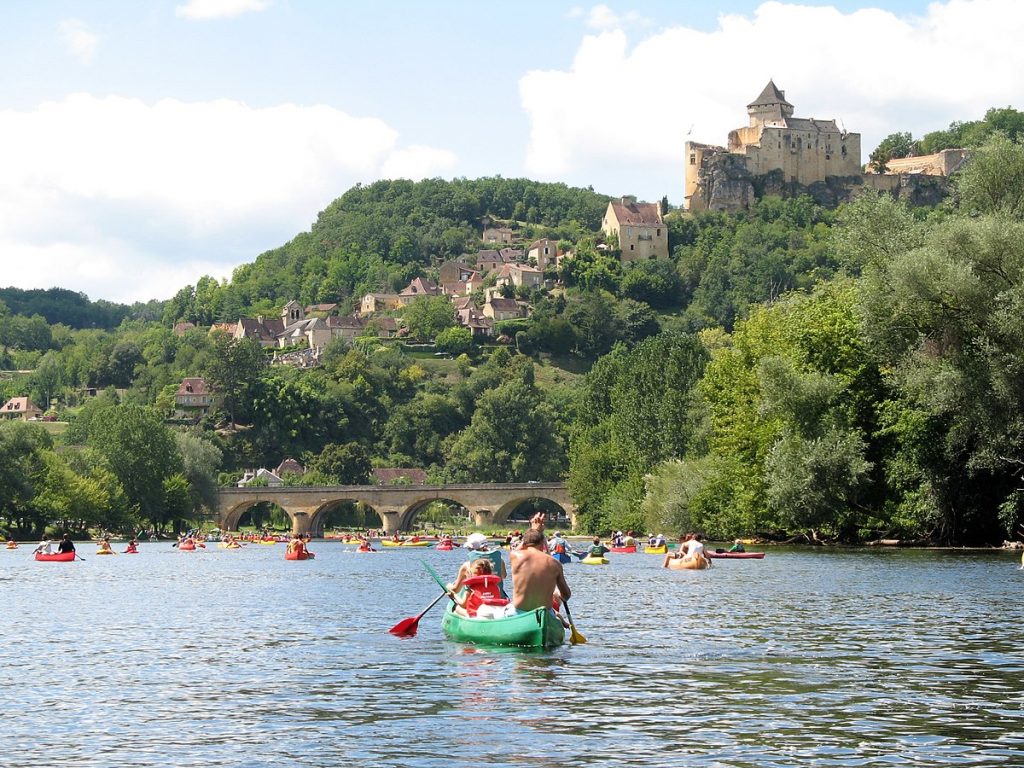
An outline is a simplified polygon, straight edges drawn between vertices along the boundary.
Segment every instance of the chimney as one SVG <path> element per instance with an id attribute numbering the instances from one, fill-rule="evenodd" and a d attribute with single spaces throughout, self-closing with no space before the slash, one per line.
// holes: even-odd
<path id="1" fill-rule="evenodd" d="M 621 199 L 623 205 L 635 205 L 637 201 L 636 195 L 624 195 Z"/>

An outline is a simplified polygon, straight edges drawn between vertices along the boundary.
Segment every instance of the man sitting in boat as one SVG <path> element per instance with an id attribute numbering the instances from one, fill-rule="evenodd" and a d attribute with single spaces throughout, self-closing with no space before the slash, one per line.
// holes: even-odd
<path id="1" fill-rule="evenodd" d="M 602 558 L 607 553 L 611 551 L 609 548 L 602 544 L 599 536 L 595 536 L 592 545 L 588 548 L 587 557 L 596 558 Z"/>
<path id="2" fill-rule="evenodd" d="M 460 587 L 466 587 L 458 592 L 452 592 L 452 596 L 456 603 L 455 611 L 458 615 L 468 618 L 493 618 L 503 615 L 503 609 L 511 602 L 501 594 L 501 578 L 493 573 L 490 561 L 485 558 L 479 558 L 471 562 L 471 575 L 461 581 Z"/>
<path id="3" fill-rule="evenodd" d="M 745 552 L 745 547 L 740 539 L 736 539 L 733 544 L 728 550 L 728 552 L 736 552 L 741 553 Z"/>
<path id="4" fill-rule="evenodd" d="M 556 531 L 548 543 L 549 552 L 554 555 L 570 554 L 572 551 L 570 546 L 567 540 L 563 538 L 560 532 Z"/>
<path id="5" fill-rule="evenodd" d="M 512 603 L 503 609 L 503 615 L 513 615 L 517 613 L 524 613 L 541 608 L 551 608 L 556 587 L 563 601 L 571 598 L 571 591 L 565 579 L 562 563 L 547 554 L 547 549 L 542 527 L 534 527 L 524 533 L 521 547 L 511 553 L 513 593 Z"/>
<path id="6" fill-rule="evenodd" d="M 712 563 L 705 550 L 702 534 L 687 534 L 680 537 L 679 545 L 676 552 L 666 554 L 663 563 L 663 567 L 668 567 L 669 562 L 674 559 L 679 559 L 690 561 L 699 559 L 704 561 L 704 567 L 711 567 Z"/>
<path id="7" fill-rule="evenodd" d="M 67 552 L 75 552 L 75 546 L 69 534 L 65 533 L 58 547 L 58 552 L 62 553 Z"/>
<path id="8" fill-rule="evenodd" d="M 100 543 L 97 552 L 98 554 L 103 553 L 113 553 L 113 551 L 108 537 L 104 537 Z"/>

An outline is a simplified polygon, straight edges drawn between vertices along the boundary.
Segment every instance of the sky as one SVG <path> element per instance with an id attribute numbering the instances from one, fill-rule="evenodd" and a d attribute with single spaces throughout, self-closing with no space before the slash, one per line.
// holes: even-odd
<path id="1" fill-rule="evenodd" d="M 662 0 L 599 4 L 537 0 L 497 3 L 462 0 L 390 0 L 382 3 L 293 0 L 37 0 L 0 7 L 0 286 L 70 288 L 95 298 L 127 303 L 167 298 L 204 275 L 229 279 L 234 268 L 308 230 L 321 210 L 355 184 L 390 178 L 516 176 L 594 188 L 599 193 L 683 202 L 685 141 L 724 144 L 729 130 L 748 124 L 745 107 L 772 78 L 801 116 L 835 120 L 862 137 L 862 161 L 887 134 L 909 130 L 916 138 L 956 120 L 980 119 L 990 107 L 1024 108 L 1024 14 L 1021 0 L 835 0 L 830 3 Z"/>

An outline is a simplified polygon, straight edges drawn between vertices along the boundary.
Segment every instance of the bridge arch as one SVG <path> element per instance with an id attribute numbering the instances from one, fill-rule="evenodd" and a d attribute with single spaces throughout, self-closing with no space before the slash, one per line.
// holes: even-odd
<path id="1" fill-rule="evenodd" d="M 423 512 L 432 504 L 439 502 L 446 503 L 450 506 L 457 507 L 465 510 L 468 520 L 472 521 L 472 513 L 470 507 L 465 503 L 456 498 L 457 494 L 445 496 L 433 495 L 416 500 L 406 505 L 399 519 L 400 530 L 406 531 L 413 530 L 413 525 L 419 515 Z"/>
<path id="2" fill-rule="evenodd" d="M 378 520 L 378 524 L 366 526 L 372 528 L 384 528 L 386 524 L 386 518 L 374 505 L 362 499 L 354 498 L 343 498 L 339 497 L 324 503 L 313 511 L 309 516 L 308 531 L 312 536 L 322 536 L 324 532 L 324 526 L 330 514 L 343 504 L 360 504 L 371 512 Z"/>

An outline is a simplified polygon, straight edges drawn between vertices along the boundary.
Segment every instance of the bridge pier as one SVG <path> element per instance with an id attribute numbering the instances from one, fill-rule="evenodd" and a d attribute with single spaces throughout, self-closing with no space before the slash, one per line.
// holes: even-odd
<path id="1" fill-rule="evenodd" d="M 396 510 L 378 510 L 378 514 L 382 520 L 385 535 L 390 535 L 401 531 L 401 524 L 403 515 L 402 511 Z"/>

